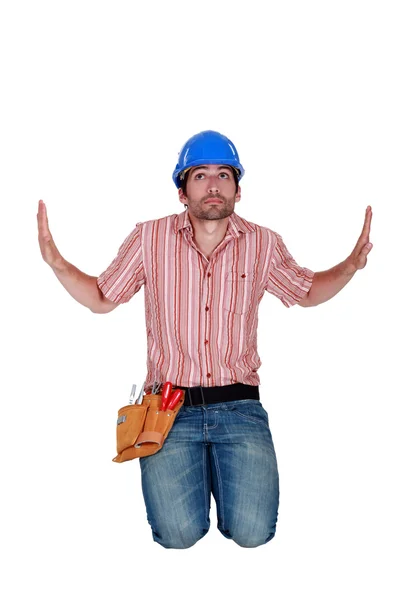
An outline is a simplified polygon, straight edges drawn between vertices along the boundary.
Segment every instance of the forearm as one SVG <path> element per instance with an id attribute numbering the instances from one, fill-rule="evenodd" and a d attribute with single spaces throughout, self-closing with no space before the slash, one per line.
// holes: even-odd
<path id="1" fill-rule="evenodd" d="M 355 274 L 356 270 L 347 259 L 330 269 L 325 271 L 315 273 L 314 275 L 312 284 L 307 296 L 305 298 L 300 304 L 303 306 L 311 307 L 325 302 L 335 296 L 352 278 Z"/>
<path id="2" fill-rule="evenodd" d="M 97 277 L 88 275 L 82 272 L 73 265 L 63 259 L 55 266 L 51 267 L 59 281 L 72 297 L 81 304 L 96 313 L 108 312 L 107 307 L 103 301 L 101 292 L 97 285 Z"/>

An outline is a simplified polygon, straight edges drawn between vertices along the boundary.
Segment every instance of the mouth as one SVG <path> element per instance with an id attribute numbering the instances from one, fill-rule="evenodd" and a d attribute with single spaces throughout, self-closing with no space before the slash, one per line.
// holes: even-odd
<path id="1" fill-rule="evenodd" d="M 204 202 L 207 204 L 211 203 L 215 203 L 222 204 L 222 201 L 220 199 L 214 198 L 210 198 Z"/>

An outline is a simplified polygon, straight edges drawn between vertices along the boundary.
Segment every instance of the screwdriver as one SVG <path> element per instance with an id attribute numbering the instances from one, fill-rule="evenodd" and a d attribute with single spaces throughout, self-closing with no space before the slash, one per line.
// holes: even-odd
<path id="1" fill-rule="evenodd" d="M 172 383 L 170 382 L 166 382 L 163 387 L 162 392 L 162 402 L 161 409 L 162 411 L 166 410 L 167 405 L 169 401 L 169 397 L 172 389 Z"/>
<path id="2" fill-rule="evenodd" d="M 173 410 L 177 404 L 178 404 L 181 399 L 183 395 L 183 390 L 179 389 L 178 389 L 173 392 L 173 393 L 169 401 L 167 408 L 167 410 Z"/>

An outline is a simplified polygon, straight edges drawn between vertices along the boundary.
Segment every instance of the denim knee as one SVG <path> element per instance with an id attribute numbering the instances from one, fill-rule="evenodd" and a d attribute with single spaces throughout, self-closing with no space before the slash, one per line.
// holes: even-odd
<path id="1" fill-rule="evenodd" d="M 192 531 L 177 530 L 173 534 L 170 532 L 166 535 L 162 535 L 158 532 L 152 530 L 153 540 L 162 546 L 167 549 L 187 549 L 195 545 L 199 540 L 205 536 L 209 529 L 207 528 L 196 532 Z"/>
<path id="2" fill-rule="evenodd" d="M 271 532 L 266 538 L 253 537 L 245 536 L 233 536 L 232 538 L 235 543 L 242 547 L 247 548 L 252 548 L 260 546 L 265 544 L 272 540 L 275 536 L 275 532 Z"/>

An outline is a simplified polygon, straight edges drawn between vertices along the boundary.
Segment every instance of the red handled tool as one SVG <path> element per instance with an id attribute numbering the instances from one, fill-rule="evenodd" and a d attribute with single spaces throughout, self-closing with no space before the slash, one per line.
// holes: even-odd
<path id="1" fill-rule="evenodd" d="M 168 404 L 170 399 L 170 395 L 172 388 L 172 383 L 170 382 L 166 382 L 163 387 L 162 392 L 162 402 L 161 409 L 162 411 L 166 410 Z"/>
<path id="2" fill-rule="evenodd" d="M 167 410 L 173 410 L 177 404 L 178 404 L 181 399 L 183 395 L 183 390 L 179 389 L 176 389 L 173 393 L 169 401 L 167 408 Z"/>

